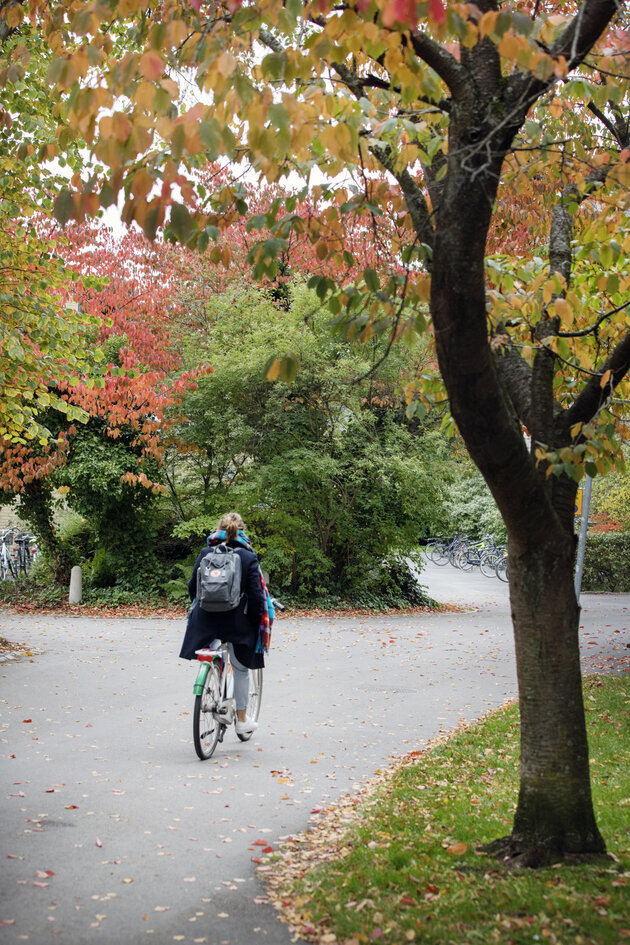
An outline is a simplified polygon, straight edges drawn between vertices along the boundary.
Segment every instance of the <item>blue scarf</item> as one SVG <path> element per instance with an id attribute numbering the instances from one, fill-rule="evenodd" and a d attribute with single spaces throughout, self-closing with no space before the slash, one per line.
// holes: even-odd
<path id="1" fill-rule="evenodd" d="M 214 531 L 208 536 L 207 541 L 208 546 L 213 546 L 227 541 L 227 533 L 224 529 Z M 240 528 L 235 539 L 231 539 L 246 549 L 253 552 L 252 546 L 244 531 Z"/>

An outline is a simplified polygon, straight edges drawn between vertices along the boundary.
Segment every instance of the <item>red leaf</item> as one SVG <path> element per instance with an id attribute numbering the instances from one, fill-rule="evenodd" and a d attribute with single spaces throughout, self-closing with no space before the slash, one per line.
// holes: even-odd
<path id="1" fill-rule="evenodd" d="M 429 0 L 429 17 L 437 24 L 443 23 L 446 18 L 446 10 L 442 0 Z"/>

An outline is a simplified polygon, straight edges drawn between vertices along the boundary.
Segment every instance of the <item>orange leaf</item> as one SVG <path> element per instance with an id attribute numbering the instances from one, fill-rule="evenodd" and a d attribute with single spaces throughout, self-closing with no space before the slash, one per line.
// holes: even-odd
<path id="1" fill-rule="evenodd" d="M 150 81 L 156 81 L 163 74 L 164 68 L 164 63 L 159 53 L 154 50 L 150 50 L 143 54 L 139 63 L 139 69 L 144 78 Z"/>
<path id="2" fill-rule="evenodd" d="M 463 842 L 457 842 L 453 844 L 446 848 L 446 852 L 456 855 L 461 855 L 467 852 L 468 848 L 467 844 Z"/>

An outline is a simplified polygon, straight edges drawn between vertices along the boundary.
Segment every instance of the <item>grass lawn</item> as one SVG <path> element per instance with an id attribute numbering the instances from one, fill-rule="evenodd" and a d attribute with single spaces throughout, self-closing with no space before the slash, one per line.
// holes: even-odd
<path id="1" fill-rule="evenodd" d="M 519 725 L 515 704 L 406 758 L 376 776 L 362 792 L 321 813 L 313 830 L 287 842 L 279 854 L 268 857 L 259 869 L 271 899 L 299 937 L 320 943 L 441 943 L 557 943 L 561 945 L 630 945 L 630 677 L 588 676 L 584 684 L 592 767 L 593 795 L 598 822 L 610 855 L 595 862 L 562 862 L 540 870 L 510 871 L 477 850 L 478 846 L 509 833 L 518 790 Z"/>

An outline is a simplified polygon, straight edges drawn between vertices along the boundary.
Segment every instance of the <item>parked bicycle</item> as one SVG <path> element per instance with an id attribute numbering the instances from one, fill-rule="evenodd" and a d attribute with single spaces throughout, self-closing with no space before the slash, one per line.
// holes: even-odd
<path id="1" fill-rule="evenodd" d="M 204 648 L 196 651 L 197 659 L 200 663 L 193 688 L 195 696 L 193 723 L 193 739 L 196 752 L 200 760 L 207 760 L 212 757 L 218 743 L 222 742 L 227 728 L 236 721 L 236 706 L 233 691 L 234 682 L 227 644 L 221 643 L 216 649 Z M 263 669 L 249 670 L 249 699 L 246 711 L 246 716 L 258 722 L 261 706 L 263 686 Z M 253 733 L 237 733 L 237 737 L 242 741 L 248 741 Z M 274 598 L 273 602 L 275 610 L 282 611 L 286 608 Z"/>
<path id="2" fill-rule="evenodd" d="M 9 548 L 9 544 L 12 536 L 17 527 L 13 526 L 0 534 L 0 579 L 4 581 L 9 577 L 16 578 L 16 569 Z"/>
<path id="3" fill-rule="evenodd" d="M 496 547 L 490 535 L 485 537 L 478 541 L 467 541 L 462 544 L 455 557 L 455 565 L 460 569 L 467 572 L 480 565 L 485 553 Z"/>
<path id="4" fill-rule="evenodd" d="M 443 566 L 448 563 L 455 564 L 456 557 L 463 545 L 467 541 L 467 537 L 458 534 L 451 540 L 446 539 L 436 543 L 432 547 L 430 555 L 431 560 L 439 566 Z"/>
<path id="5" fill-rule="evenodd" d="M 34 551 L 31 546 L 35 541 L 35 537 L 24 532 L 14 538 L 16 547 L 15 558 L 16 574 L 22 573 L 27 574 L 31 568 Z"/>
<path id="6" fill-rule="evenodd" d="M 501 580 L 507 583 L 509 582 L 509 561 L 507 551 L 499 559 L 496 564 L 496 576 Z"/>

